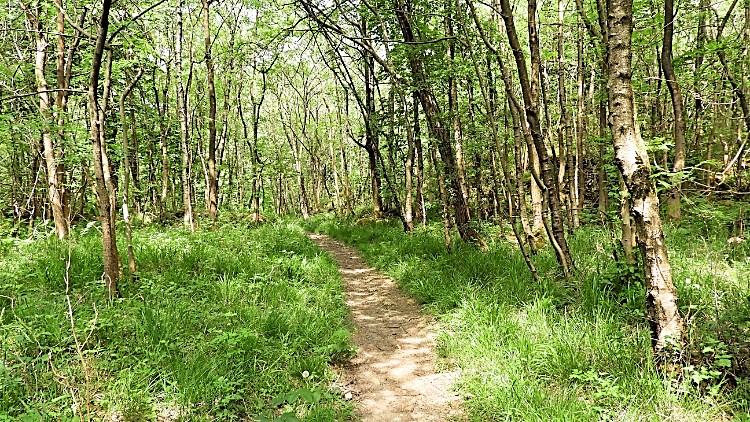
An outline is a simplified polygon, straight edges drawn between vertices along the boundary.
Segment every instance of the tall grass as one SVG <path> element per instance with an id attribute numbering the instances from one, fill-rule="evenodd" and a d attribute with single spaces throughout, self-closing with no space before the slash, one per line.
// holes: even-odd
<path id="1" fill-rule="evenodd" d="M 329 388 L 334 376 L 330 364 L 352 353 L 340 281 L 335 264 L 308 240 L 298 225 L 282 222 L 253 228 L 223 225 L 192 234 L 177 228 L 145 228 L 135 231 L 134 244 L 139 267 L 138 278 L 121 282 L 123 297 L 109 304 L 101 280 L 100 239 L 96 230 L 75 234 L 69 245 L 52 239 L 14 240 L 0 258 L 0 420 L 74 420 L 83 419 L 150 420 L 245 420 L 249 418 L 320 421 L 349 420 L 351 407 Z M 66 263 L 70 261 L 68 284 L 76 337 L 69 318 L 66 297 Z"/>
<path id="2" fill-rule="evenodd" d="M 720 325 L 738 330 L 747 328 L 740 315 L 750 315 L 747 308 L 748 288 L 730 271 L 715 271 L 727 265 L 746 275 L 748 258 L 728 265 L 721 255 L 726 253 L 726 242 L 719 233 L 711 240 L 695 242 L 695 231 L 673 229 L 668 233 L 683 312 L 690 315 L 691 361 L 677 376 L 658 372 L 651 358 L 649 329 L 643 317 L 644 291 L 637 275 L 613 260 L 608 233 L 597 227 L 583 227 L 569 239 L 577 267 L 577 276 L 567 281 L 559 275 L 551 250 L 544 250 L 534 259 L 542 278 L 538 284 L 533 281 L 516 246 L 507 241 L 501 227 L 486 228 L 491 245 L 487 254 L 459 243 L 451 252 L 444 249 L 441 227 L 430 226 L 411 235 L 402 233 L 399 224 L 383 222 L 359 225 L 325 216 L 312 222 L 310 227 L 350 243 L 362 250 L 367 260 L 396 279 L 402 287 L 440 320 L 438 344 L 443 366 L 462 370 L 457 389 L 465 398 L 472 420 L 575 421 L 597 420 L 662 421 L 666 420 L 699 421 L 747 418 L 748 398 L 747 382 L 737 376 L 743 371 L 740 345 L 717 332 L 717 321 L 733 319 L 734 323 Z M 731 368 L 722 367 L 721 352 L 731 360 Z M 695 283 L 701 283 L 704 290 L 696 290 Z"/>

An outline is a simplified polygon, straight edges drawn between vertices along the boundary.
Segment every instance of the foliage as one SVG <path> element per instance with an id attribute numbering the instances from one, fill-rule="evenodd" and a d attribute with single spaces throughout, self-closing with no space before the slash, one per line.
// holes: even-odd
<path id="1" fill-rule="evenodd" d="M 101 281 L 98 232 L 78 233 L 69 245 L 52 239 L 18 240 L 0 256 L 0 357 L 0 414 L 10 419 L 49 420 L 118 418 L 122 420 L 237 420 L 252 417 L 274 418 L 288 411 L 300 420 L 344 420 L 350 417 L 350 406 L 329 386 L 334 374 L 329 365 L 352 354 L 338 273 L 332 260 L 318 252 L 297 225 L 284 223 L 244 229 L 224 221 L 214 228 L 192 234 L 179 229 L 151 227 L 135 231 L 136 253 L 139 265 L 138 276 L 122 284 L 123 297 L 108 304 Z M 66 299 L 66 264 L 70 259 L 69 290 L 75 328 L 71 328 Z M 292 392 L 305 399 L 311 394 L 314 400 L 286 400 L 283 404 L 274 397 Z"/>
<path id="2" fill-rule="evenodd" d="M 372 264 L 390 274 L 442 322 L 438 343 L 444 369 L 460 368 L 462 375 L 457 388 L 465 398 L 473 420 L 663 420 L 663 410 L 669 408 L 674 420 L 708 420 L 748 414 L 746 371 L 737 366 L 746 347 L 742 335 L 733 334 L 729 341 L 729 329 L 747 330 L 747 285 L 736 286 L 733 276 L 713 273 L 715 285 L 704 291 L 695 291 L 689 279 L 701 272 L 707 277 L 708 264 L 727 246 L 718 239 L 709 245 L 694 241 L 696 229 L 670 229 L 668 235 L 674 242 L 675 276 L 684 314 L 688 314 L 690 337 L 703 339 L 690 346 L 691 362 L 672 376 L 659 372 L 650 358 L 650 332 L 643 313 L 645 291 L 639 281 L 641 275 L 613 260 L 606 231 L 593 227 L 583 227 L 569 239 L 577 260 L 578 276 L 568 282 L 558 279 L 553 253 L 547 248 L 534 259 L 542 276 L 539 284 L 532 281 L 516 247 L 505 240 L 502 230 L 484 229 L 493 233 L 490 251 L 485 254 L 463 245 L 446 252 L 441 227 L 431 224 L 414 235 L 403 234 L 396 222 L 360 225 L 319 217 L 310 226 L 358 246 Z M 708 314 L 720 315 L 722 336 L 716 337 L 717 324 Z M 722 297 L 717 307 L 712 295 Z"/>

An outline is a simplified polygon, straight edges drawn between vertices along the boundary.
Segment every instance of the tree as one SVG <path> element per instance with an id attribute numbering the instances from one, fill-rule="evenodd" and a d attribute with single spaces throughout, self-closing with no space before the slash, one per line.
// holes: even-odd
<path id="1" fill-rule="evenodd" d="M 208 149 L 208 163 L 207 194 L 208 204 L 207 204 L 209 216 L 214 219 L 217 217 L 218 209 L 218 181 L 216 133 L 216 94 L 214 70 L 212 55 L 212 47 L 210 23 L 210 10 L 211 0 L 202 0 L 202 10 L 204 37 L 205 59 L 207 74 L 209 108 L 208 121 L 209 128 Z"/>
<path id="2" fill-rule="evenodd" d="M 651 329 L 653 349 L 660 358 L 667 359 L 680 358 L 669 353 L 681 350 L 684 336 L 684 324 L 677 306 L 677 295 L 672 280 L 672 275 L 659 213 L 659 202 L 654 183 L 651 179 L 650 160 L 635 119 L 635 101 L 632 84 L 631 49 L 631 36 L 633 28 L 633 0 L 608 0 L 608 11 L 607 20 L 609 31 L 608 44 L 608 70 L 609 114 L 617 163 L 631 199 L 631 211 L 636 223 L 637 240 L 643 259 L 646 283 L 646 312 Z"/>
<path id="3" fill-rule="evenodd" d="M 57 68 L 58 86 L 56 96 L 56 102 L 53 106 L 49 87 L 46 78 L 45 69 L 47 62 L 47 50 L 49 43 L 47 39 L 46 31 L 42 24 L 45 18 L 43 5 L 39 2 L 29 5 L 19 0 L 20 7 L 24 10 L 30 26 L 35 36 L 35 49 L 36 53 L 34 65 L 39 103 L 39 112 L 42 122 L 42 144 L 47 176 L 48 192 L 57 237 L 63 239 L 68 236 L 69 224 L 68 195 L 65 187 L 66 171 L 63 159 L 63 152 L 60 145 L 63 137 L 63 129 L 65 106 L 67 99 L 67 89 L 66 82 L 70 80 L 65 65 L 64 22 L 61 9 L 56 15 L 58 36 L 56 68 Z M 74 41 L 72 49 L 78 44 Z M 56 124 L 58 129 L 54 130 Z"/>
<path id="4" fill-rule="evenodd" d="M 675 174 L 667 200 L 668 210 L 668 217 L 673 220 L 679 220 L 681 216 L 680 202 L 681 198 L 680 187 L 681 173 L 685 167 L 686 150 L 685 135 L 686 130 L 685 111 L 680 87 L 677 81 L 672 61 L 674 24 L 675 19 L 673 11 L 673 0 L 665 0 L 664 27 L 664 38 L 661 56 L 661 64 L 666 82 L 671 96 L 674 113 L 674 161 L 672 170 Z"/>
<path id="5" fill-rule="evenodd" d="M 472 227 L 466 202 L 462 193 L 459 172 L 454 149 L 452 145 L 450 132 L 443 123 L 441 118 L 442 112 L 433 92 L 428 85 L 423 62 L 416 51 L 407 55 L 415 90 L 418 96 L 430 130 L 440 154 L 445 173 L 448 197 L 452 204 L 455 215 L 456 225 L 463 240 L 472 243 L 476 243 L 482 248 L 487 248 L 486 243 L 477 231 Z M 396 0 L 396 15 L 405 42 L 413 45 L 416 41 L 406 6 L 403 0 Z"/>
<path id="6" fill-rule="evenodd" d="M 570 275 L 573 263 L 565 237 L 561 208 L 558 182 L 555 170 L 548 154 L 539 119 L 539 104 L 538 93 L 540 57 L 536 18 L 536 4 L 534 0 L 529 1 L 528 10 L 528 23 L 532 70 L 531 79 L 527 69 L 526 60 L 517 33 L 509 0 L 501 0 L 500 3 L 510 46 L 515 59 L 521 88 L 526 118 L 533 141 L 533 145 L 540 164 L 541 174 L 533 176 L 544 193 L 546 205 L 550 210 L 551 218 L 551 227 L 545 226 L 550 240 L 555 250 L 558 262 L 566 277 Z"/>
<path id="7" fill-rule="evenodd" d="M 109 13 L 111 5 L 111 0 L 103 0 L 101 14 L 98 20 L 96 39 L 92 59 L 88 88 L 88 101 L 91 139 L 92 143 L 93 161 L 96 184 L 97 201 L 102 232 L 104 277 L 108 292 L 111 298 L 119 296 L 118 283 L 120 277 L 121 265 L 116 240 L 116 233 L 113 215 L 115 214 L 111 198 L 114 194 L 111 181 L 106 180 L 109 173 L 109 166 L 106 154 L 106 145 L 104 141 L 104 111 L 106 107 L 106 101 L 99 103 L 99 87 L 101 67 L 109 25 Z M 107 73 L 110 69 L 111 57 L 110 49 L 107 67 Z M 105 99 L 107 94 L 105 88 Z"/>

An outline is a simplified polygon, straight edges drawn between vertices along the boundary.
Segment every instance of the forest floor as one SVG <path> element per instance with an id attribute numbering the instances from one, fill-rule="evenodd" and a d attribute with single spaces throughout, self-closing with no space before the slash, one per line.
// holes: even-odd
<path id="1" fill-rule="evenodd" d="M 370 267 L 356 250 L 324 235 L 310 234 L 311 238 L 322 248 L 330 253 L 338 264 L 343 279 L 346 299 L 356 331 L 352 338 L 358 354 L 344 366 L 339 387 L 351 393 L 358 404 L 358 416 L 364 421 L 431 421 L 462 420 L 461 400 L 450 388 L 458 375 L 458 371 L 436 373 L 435 332 L 433 325 L 420 311 L 417 303 L 400 292 L 393 280 Z"/>

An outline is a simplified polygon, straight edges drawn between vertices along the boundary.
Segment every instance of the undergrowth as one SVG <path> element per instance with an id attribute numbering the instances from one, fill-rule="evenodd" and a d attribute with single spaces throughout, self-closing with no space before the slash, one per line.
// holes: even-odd
<path id="1" fill-rule="evenodd" d="M 339 421 L 351 418 L 351 406 L 330 386 L 333 376 L 330 365 L 352 354 L 339 275 L 334 262 L 311 243 L 297 224 L 279 223 L 252 228 L 220 223 L 192 234 L 180 228 L 148 227 L 134 231 L 134 243 L 139 269 L 135 278 L 121 282 L 122 298 L 108 302 L 101 278 L 101 239 L 94 226 L 78 227 L 70 243 L 44 237 L 29 240 L 5 239 L 0 257 L 0 420 L 107 420 L 130 421 L 161 420 L 272 420 Z"/>
<path id="2" fill-rule="evenodd" d="M 750 396 L 742 350 L 746 350 L 750 291 L 746 275 L 750 269 L 749 247 L 742 250 L 726 245 L 727 233 L 714 228 L 703 233 L 700 227 L 669 228 L 667 234 L 682 311 L 687 316 L 689 331 L 689 362 L 674 375 L 658 371 L 651 357 L 650 334 L 644 318 L 644 289 L 637 274 L 613 258 L 609 233 L 599 227 L 583 227 L 568 239 L 577 265 L 577 275 L 569 281 L 561 277 L 549 246 L 533 259 L 541 275 L 539 284 L 533 281 L 516 245 L 512 244 L 510 229 L 495 225 L 482 228 L 491 246 L 487 254 L 458 242 L 451 251 L 446 251 L 440 223 L 418 228 L 413 235 L 403 233 L 399 222 L 353 222 L 324 215 L 311 221 L 308 228 L 332 235 L 361 249 L 370 263 L 391 276 L 441 322 L 438 346 L 443 367 L 462 370 L 456 389 L 463 395 L 472 421 L 569 421 L 573 420 L 674 421 L 746 420 Z M 693 215 L 696 224 L 703 224 L 703 219 Z"/>

